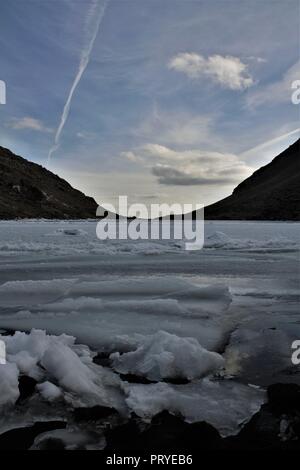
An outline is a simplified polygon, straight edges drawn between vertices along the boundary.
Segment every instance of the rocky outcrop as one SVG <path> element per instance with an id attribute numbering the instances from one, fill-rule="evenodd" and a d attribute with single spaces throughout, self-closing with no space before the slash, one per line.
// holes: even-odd
<path id="1" fill-rule="evenodd" d="M 211 220 L 300 220 L 300 164 L 299 151 L 300 139 L 276 157 L 267 165 L 254 172 L 251 176 L 238 185 L 230 196 L 220 201 L 205 208 L 205 219 Z"/>
<path id="2" fill-rule="evenodd" d="M 80 191 L 75 189 L 68 183 L 64 180 L 43 167 L 14 154 L 10 150 L 0 147 L 0 219 L 44 218 L 49 219 L 79 219 L 92 218 L 96 217 L 97 203 L 91 198 L 86 196 Z"/>

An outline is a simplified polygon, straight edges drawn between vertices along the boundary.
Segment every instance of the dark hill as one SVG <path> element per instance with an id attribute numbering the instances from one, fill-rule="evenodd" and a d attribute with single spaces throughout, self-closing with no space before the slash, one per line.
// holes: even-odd
<path id="1" fill-rule="evenodd" d="M 205 208 L 205 218 L 208 220 L 224 220 L 228 219 L 233 220 L 300 220 L 300 160 L 299 156 L 300 144 L 300 138 L 297 141 L 276 157 L 268 164 L 256 171 L 248 178 L 236 187 L 230 196 L 220 201 Z"/>
<path id="2" fill-rule="evenodd" d="M 86 196 L 81 192 L 75 189 L 67 182 L 51 172 L 39 165 L 14 154 L 10 150 L 0 147 L 0 219 L 29 218 L 67 219 L 94 218 L 96 215 L 97 203 L 91 198 Z"/>

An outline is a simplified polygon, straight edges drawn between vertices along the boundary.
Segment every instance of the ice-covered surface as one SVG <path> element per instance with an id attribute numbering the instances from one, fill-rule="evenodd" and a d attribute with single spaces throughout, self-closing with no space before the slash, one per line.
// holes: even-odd
<path id="1" fill-rule="evenodd" d="M 250 417 L 258 411 L 265 399 L 264 391 L 256 388 L 247 386 L 229 381 L 221 381 L 215 382 L 208 379 L 202 379 L 202 380 L 183 386 L 170 385 L 165 383 L 142 385 L 124 384 L 123 386 L 127 396 L 126 403 L 136 414 L 146 420 L 150 420 L 151 417 L 164 410 L 168 410 L 173 413 L 183 416 L 187 422 L 205 421 L 216 427 L 223 436 L 236 434 L 244 423 L 248 421 Z"/>
<path id="2" fill-rule="evenodd" d="M 273 238 L 265 239 L 233 238 L 222 232 L 217 231 L 206 238 L 205 248 L 209 249 L 212 248 L 216 249 L 221 248 L 227 250 L 252 251 L 262 252 L 275 251 L 279 251 L 283 252 L 290 251 L 296 251 L 299 247 L 299 240 L 295 240 L 280 236 L 274 235 Z"/>
<path id="3" fill-rule="evenodd" d="M 124 374 L 134 374 L 146 377 L 151 380 L 159 381 L 170 378 L 185 378 L 191 380 L 207 375 L 216 371 L 224 366 L 224 360 L 222 356 L 214 352 L 210 352 L 203 348 L 195 338 L 182 338 L 159 330 L 157 333 L 139 339 L 137 349 L 127 353 L 121 354 L 117 352 L 110 355 L 115 370 Z"/>
<path id="4" fill-rule="evenodd" d="M 51 417 L 65 413 L 58 403 L 67 399 L 68 406 L 115 402 L 125 413 L 126 406 L 146 415 L 152 413 L 152 405 L 161 410 L 170 393 L 169 409 L 184 414 L 187 419 L 205 419 L 226 432 L 236 432 L 238 423 L 251 416 L 261 399 L 261 391 L 248 387 L 249 383 L 263 386 L 280 381 L 300 383 L 299 369 L 291 364 L 291 343 L 300 337 L 299 308 L 299 223 L 205 222 L 205 246 L 203 250 L 187 252 L 179 241 L 98 241 L 95 234 L 95 221 L 76 222 L 40 221 L 1 221 L 0 226 L 0 328 L 29 331 L 33 328 L 45 330 L 52 336 L 33 347 L 33 338 L 18 337 L 19 348 L 6 336 L 10 365 L 0 366 L 0 401 L 11 405 L 18 397 L 17 377 L 19 373 L 29 374 L 37 379 L 39 402 L 31 402 L 31 413 L 5 416 L 0 422 L 1 429 L 32 420 L 38 416 L 41 420 L 48 412 L 45 403 L 51 402 Z M 139 373 L 148 359 L 157 374 L 161 366 L 159 356 L 154 360 L 157 351 L 170 353 L 166 344 L 152 340 L 160 329 L 176 337 L 175 344 L 185 344 L 186 338 L 193 338 L 197 343 L 196 351 L 216 352 L 225 358 L 225 377 L 223 381 L 197 380 L 187 385 L 175 386 L 164 383 L 149 385 L 124 384 L 113 371 L 92 364 L 92 351 L 85 344 L 96 351 L 133 353 L 123 357 L 123 362 L 130 357 L 135 360 L 123 370 Z M 167 371 L 178 365 L 177 345 L 171 348 L 172 359 L 167 355 Z M 181 375 L 196 377 L 194 367 L 192 373 L 188 366 Z M 77 337 L 77 343 L 69 339 L 61 334 Z M 78 380 L 74 381 L 74 370 L 78 371 Z M 185 354 L 190 354 L 192 348 L 185 347 Z"/>
<path id="5" fill-rule="evenodd" d="M 33 327 L 44 329 L 56 334 L 64 331 L 75 336 L 81 341 L 99 349 L 127 350 L 130 340 L 123 335 L 131 336 L 137 333 L 144 335 L 156 333 L 159 324 L 161 329 L 180 336 L 189 336 L 190 331 L 205 348 L 216 348 L 221 344 L 226 334 L 225 313 L 231 303 L 231 297 L 227 287 L 220 284 L 202 287 L 191 281 L 171 276 L 148 278 L 136 278 L 131 276 L 126 279 L 104 280 L 87 280 L 85 276 L 82 280 L 58 279 L 51 281 L 10 281 L 0 287 L 4 293 L 4 305 L 10 306 L 10 314 L 0 315 L 0 325 L 17 329 L 29 329 Z M 23 309 L 19 302 L 24 296 Z M 20 307 L 12 309 L 12 305 Z"/>
<path id="6" fill-rule="evenodd" d="M 0 252 L 1 256 L 37 254 L 46 254 L 50 256 L 92 254 L 97 255 L 127 255 L 131 254 L 150 255 L 158 255 L 164 253 L 180 253 L 184 248 L 184 241 L 176 240 L 107 240 L 101 241 L 96 238 L 96 221 L 65 221 L 29 220 L 27 221 L 0 221 L 1 238 L 0 243 Z M 297 233 L 298 223 L 246 222 L 216 222 L 205 222 L 205 249 L 218 248 L 229 250 L 264 251 L 273 251 L 282 250 L 294 251 L 299 249 L 299 237 Z M 193 251 L 190 256 L 196 256 L 201 251 Z"/>

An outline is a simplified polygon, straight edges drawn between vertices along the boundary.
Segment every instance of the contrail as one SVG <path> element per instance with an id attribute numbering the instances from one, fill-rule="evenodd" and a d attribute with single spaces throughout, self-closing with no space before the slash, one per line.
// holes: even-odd
<path id="1" fill-rule="evenodd" d="M 280 142 L 286 138 L 295 134 L 300 133 L 300 128 L 298 128 L 294 130 L 265 142 L 246 151 L 241 154 L 243 156 L 248 156 L 246 155 L 253 153 L 251 152 L 256 152 L 263 149 L 268 147 L 276 143 Z"/>
<path id="2" fill-rule="evenodd" d="M 75 91 L 88 65 L 95 41 L 99 31 L 100 26 L 104 17 L 107 5 L 109 0 L 105 0 L 101 5 L 97 0 L 93 0 L 92 4 L 90 8 L 87 17 L 86 26 L 87 32 L 91 24 L 94 19 L 98 9 L 99 9 L 98 15 L 92 35 L 90 40 L 86 46 L 82 51 L 78 70 L 70 90 L 68 96 L 67 100 L 64 106 L 60 122 L 55 135 L 54 144 L 50 150 L 48 156 L 47 160 L 47 164 L 49 164 L 52 154 L 59 148 L 60 137 L 64 127 L 69 115 L 72 99 Z"/>

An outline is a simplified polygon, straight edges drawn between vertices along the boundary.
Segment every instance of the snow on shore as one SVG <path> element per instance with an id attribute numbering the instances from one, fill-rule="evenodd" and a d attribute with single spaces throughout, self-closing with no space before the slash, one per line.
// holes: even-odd
<path id="1" fill-rule="evenodd" d="M 7 364 L 0 366 L 0 408 L 14 405 L 19 396 L 18 379 L 21 374 L 34 378 L 37 382 L 36 390 L 41 400 L 53 404 L 63 402 L 72 407 L 88 407 L 99 405 L 117 409 L 124 417 L 133 411 L 144 420 L 163 410 L 184 416 L 187 421 L 196 421 L 205 420 L 214 425 L 225 435 L 237 432 L 241 423 L 249 419 L 264 401 L 264 393 L 257 389 L 224 381 L 217 382 L 208 378 L 185 385 L 175 386 L 160 382 L 156 384 L 142 385 L 134 385 L 122 380 L 117 373 L 108 368 L 94 364 L 92 360 L 94 353 L 86 346 L 75 344 L 75 338 L 66 335 L 54 336 L 39 330 L 32 330 L 29 334 L 17 332 L 12 336 L 0 336 L 1 340 L 5 342 L 7 353 Z M 178 369 L 184 375 L 190 378 L 205 374 L 212 374 L 214 370 L 223 364 L 223 359 L 216 354 L 207 352 L 198 344 L 188 338 L 175 338 L 163 331 L 151 338 L 152 351 L 160 351 L 163 344 L 172 350 L 172 362 L 169 357 L 166 363 L 167 369 L 160 369 L 160 374 L 153 374 L 157 377 L 167 375 L 178 374 Z M 145 338 L 140 350 L 145 351 L 149 343 L 149 338 Z M 184 369 L 183 359 L 187 361 L 186 373 Z M 187 348 L 182 359 L 183 345 Z M 150 362 L 156 360 L 150 353 Z M 165 359 L 162 353 L 159 365 Z M 137 368 L 140 363 L 137 356 Z M 196 352 L 200 355 L 195 357 Z"/>

